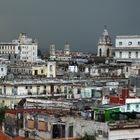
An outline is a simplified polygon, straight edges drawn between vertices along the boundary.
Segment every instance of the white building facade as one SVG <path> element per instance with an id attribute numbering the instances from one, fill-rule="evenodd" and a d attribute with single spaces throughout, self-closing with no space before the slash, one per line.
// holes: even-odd
<path id="1" fill-rule="evenodd" d="M 36 41 L 31 38 L 28 38 L 26 34 L 27 33 L 20 33 L 19 38 L 16 40 L 12 40 L 12 42 L 4 43 L 0 43 L 0 55 L 3 56 L 8 56 L 8 58 L 9 60 L 15 58 L 13 59 L 18 59 L 29 62 L 35 62 L 37 59 L 37 55 L 38 45 Z"/>
<path id="2" fill-rule="evenodd" d="M 114 51 L 115 55 L 115 57 L 114 57 L 118 63 L 120 61 L 123 62 L 121 61 L 128 62 L 140 62 L 140 35 L 132 35 L 130 36 L 116 36 L 115 45 Z"/>
<path id="3" fill-rule="evenodd" d="M 55 78 L 56 76 L 56 62 L 54 61 L 48 61 L 47 64 L 47 77 L 50 78 Z"/>
<path id="4" fill-rule="evenodd" d="M 4 78 L 7 74 L 7 65 L 5 64 L 0 64 L 0 78 Z"/>
<path id="5" fill-rule="evenodd" d="M 135 111 L 136 112 L 140 112 L 140 98 L 126 98 L 126 102 L 125 105 L 121 107 L 121 112 L 131 112 Z"/>

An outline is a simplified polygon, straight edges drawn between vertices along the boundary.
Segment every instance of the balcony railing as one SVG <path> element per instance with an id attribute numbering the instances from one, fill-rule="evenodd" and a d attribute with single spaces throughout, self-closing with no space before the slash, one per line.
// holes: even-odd
<path id="1" fill-rule="evenodd" d="M 140 119 L 136 119 L 138 120 L 124 120 L 116 121 L 112 121 L 108 122 L 108 126 L 109 126 L 111 130 L 114 129 L 122 129 L 131 128 L 135 128 L 140 127 Z"/>

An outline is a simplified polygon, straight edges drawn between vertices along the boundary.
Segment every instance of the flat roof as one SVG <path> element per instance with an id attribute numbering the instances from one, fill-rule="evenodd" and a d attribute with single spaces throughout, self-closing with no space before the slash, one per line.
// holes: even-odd
<path id="1" fill-rule="evenodd" d="M 106 109 L 117 108 L 123 105 L 113 104 L 106 104 L 104 105 L 100 105 L 93 108 L 96 109 Z"/>
<path id="2" fill-rule="evenodd" d="M 120 36 L 116 36 L 116 39 L 125 39 L 138 38 L 140 39 L 140 35 L 118 35 Z"/>
<path id="3" fill-rule="evenodd" d="M 36 108 L 29 109 L 25 109 L 19 108 L 21 109 L 9 109 L 4 112 L 12 114 L 21 113 L 25 112 L 23 113 L 28 112 L 28 113 L 31 112 L 40 112 L 44 111 L 45 113 L 46 109 L 34 109 Z"/>

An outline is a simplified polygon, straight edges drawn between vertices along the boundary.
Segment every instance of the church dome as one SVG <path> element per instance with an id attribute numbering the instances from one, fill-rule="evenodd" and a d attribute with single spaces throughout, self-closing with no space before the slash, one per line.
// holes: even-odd
<path id="1" fill-rule="evenodd" d="M 110 37 L 108 32 L 107 29 L 104 29 L 103 33 L 102 34 L 99 39 L 98 44 L 99 45 L 107 45 L 112 46 L 111 37 Z"/>

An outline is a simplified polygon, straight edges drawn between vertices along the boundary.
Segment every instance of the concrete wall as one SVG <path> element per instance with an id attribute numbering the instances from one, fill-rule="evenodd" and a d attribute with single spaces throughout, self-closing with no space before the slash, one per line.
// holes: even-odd
<path id="1" fill-rule="evenodd" d="M 43 75 L 47 76 L 47 66 L 36 66 L 32 67 L 32 75 L 35 75 L 35 71 L 37 71 L 37 75 L 41 75 L 39 76 Z"/>
<path id="2" fill-rule="evenodd" d="M 66 137 L 68 137 L 68 127 L 71 125 L 73 125 L 73 136 L 76 137 L 80 137 L 85 135 L 86 132 L 89 135 L 97 135 L 98 131 L 98 130 L 102 130 L 101 131 L 106 133 L 108 132 L 108 128 L 107 123 L 96 122 L 91 120 L 87 120 L 76 117 L 77 118 L 71 117 L 65 117 L 61 118 L 63 122 L 66 122 L 67 126 Z"/>
<path id="3" fill-rule="evenodd" d="M 140 42 L 140 36 L 117 36 L 115 42 L 115 46 L 118 47 L 140 47 L 140 44 L 137 43 Z M 122 45 L 119 44 L 119 42 L 122 42 Z M 131 41 L 132 43 L 133 44 L 130 43 Z"/>
<path id="4" fill-rule="evenodd" d="M 101 56 L 107 57 L 107 51 L 109 48 L 109 58 L 112 54 L 111 48 L 113 48 L 111 46 L 103 45 L 98 45 L 98 49 L 97 56 L 100 56 L 100 48 L 101 50 Z"/>
<path id="5" fill-rule="evenodd" d="M 7 65 L 3 64 L 0 64 L 0 78 L 2 78 L 7 75 Z"/>
<path id="6" fill-rule="evenodd" d="M 129 50 L 125 50 L 125 47 L 124 50 L 121 50 L 117 51 L 116 49 L 115 54 L 115 58 L 118 59 L 116 58 L 123 59 L 139 59 L 140 57 L 140 51 L 135 50 L 137 51 Z M 131 56 L 129 56 L 129 52 L 131 52 Z M 138 56 L 137 57 L 136 52 L 138 52 Z M 121 51 L 121 55 L 120 53 Z"/>
<path id="7" fill-rule="evenodd" d="M 47 77 L 50 78 L 55 78 L 56 76 L 56 62 L 47 62 Z"/>
<path id="8" fill-rule="evenodd" d="M 113 130 L 109 132 L 109 136 L 108 140 L 124 140 L 124 139 L 128 140 L 129 139 L 140 138 L 140 129 L 136 129 L 132 128 L 131 129 L 127 129 L 121 130 L 123 129 L 118 130 L 120 129 L 116 130 Z"/>

